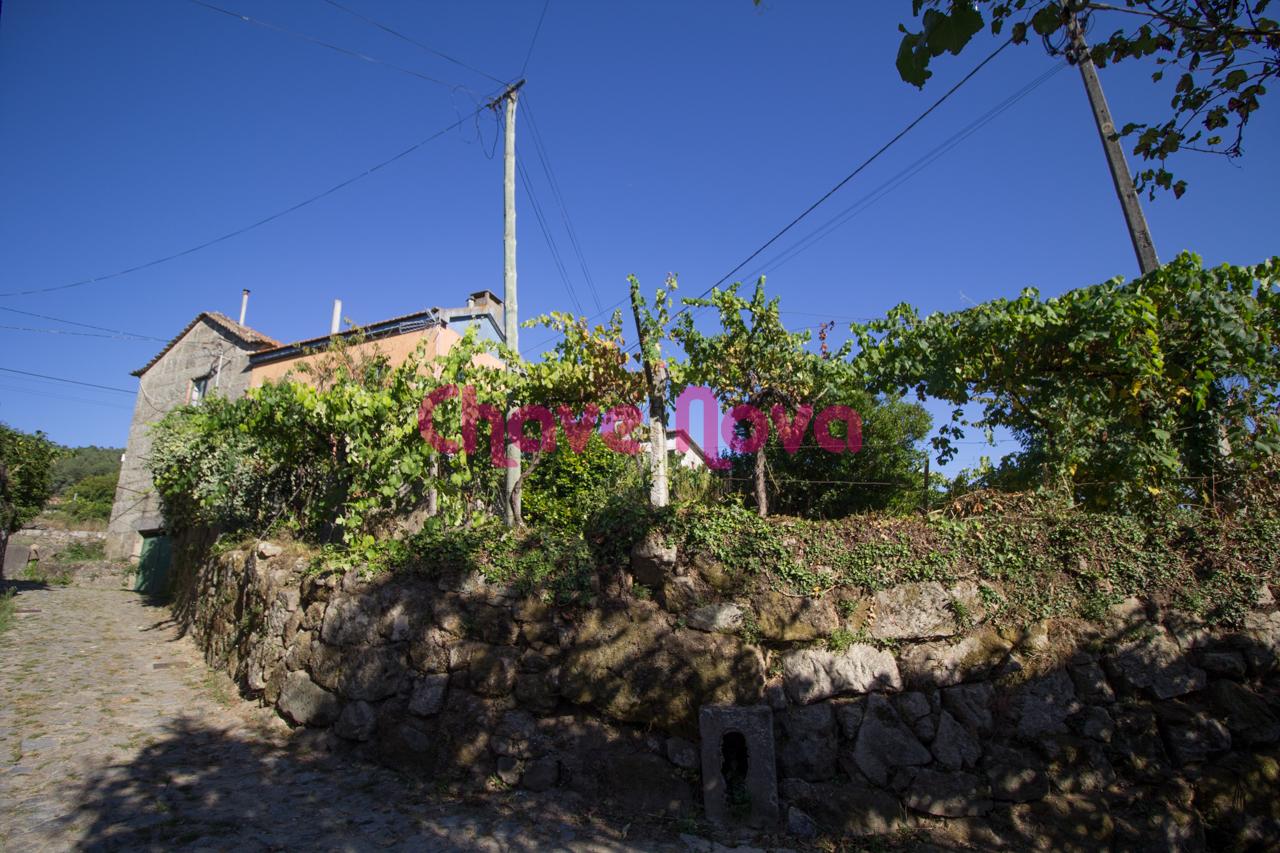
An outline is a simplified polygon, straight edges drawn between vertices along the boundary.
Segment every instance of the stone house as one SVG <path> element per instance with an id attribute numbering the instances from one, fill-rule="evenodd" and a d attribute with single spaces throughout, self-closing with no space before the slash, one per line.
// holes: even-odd
<path id="1" fill-rule="evenodd" d="M 250 354 L 278 346 L 279 342 L 220 313 L 201 312 L 143 367 L 132 373 L 139 378 L 139 386 L 108 530 L 106 552 L 109 559 L 139 559 L 151 539 L 164 533 L 159 504 L 146 463 L 151 444 L 149 428 L 176 407 L 198 402 L 211 392 L 226 397 L 240 397 L 250 386 Z"/>
<path id="2" fill-rule="evenodd" d="M 351 340 L 354 353 L 375 351 L 388 357 L 393 365 L 401 364 L 422 343 L 427 358 L 445 354 L 469 327 L 475 326 L 480 338 L 503 342 L 503 302 L 488 290 L 471 293 L 464 307 L 434 308 L 344 330 L 332 329 L 330 334 L 286 344 L 216 312 L 202 312 L 142 368 L 132 374 L 139 377 L 139 389 L 108 529 L 107 558 L 136 560 L 141 564 L 139 584 L 144 587 L 153 580 L 159 589 L 162 579 L 145 577 L 153 561 L 157 573 L 164 574 L 168 549 L 160 507 L 146 463 L 151 444 L 149 428 L 168 412 L 183 405 L 197 404 L 210 393 L 233 399 L 266 382 L 291 378 L 307 381 L 298 368 L 319 358 L 319 353 L 335 336 Z"/>

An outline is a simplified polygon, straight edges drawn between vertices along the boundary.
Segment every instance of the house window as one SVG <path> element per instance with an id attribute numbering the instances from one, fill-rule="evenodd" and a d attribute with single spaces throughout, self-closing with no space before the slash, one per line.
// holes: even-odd
<path id="1" fill-rule="evenodd" d="M 206 375 L 192 380 L 189 398 L 190 405 L 199 405 L 207 395 L 210 377 Z"/>

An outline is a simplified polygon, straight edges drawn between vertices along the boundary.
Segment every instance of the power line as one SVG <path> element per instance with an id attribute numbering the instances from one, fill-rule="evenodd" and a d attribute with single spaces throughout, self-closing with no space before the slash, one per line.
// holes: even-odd
<path id="1" fill-rule="evenodd" d="M 58 291 L 97 283 L 153 267 L 191 254 L 241 235 L 314 203 L 359 181 L 413 153 L 430 142 L 459 127 L 485 108 L 480 106 L 475 112 L 464 117 L 393 156 L 315 195 L 245 226 L 178 252 L 114 272 L 56 286 L 0 293 L 0 297 L 24 296 Z"/>
<path id="2" fill-rule="evenodd" d="M 165 342 L 167 341 L 161 338 L 88 324 L 80 322 L 38 313 L 26 311 L 6 306 L 0 306 L 0 311 L 4 311 L 22 315 L 95 330 L 138 339 Z"/>
<path id="3" fill-rule="evenodd" d="M 0 366 L 0 371 L 42 379 L 60 382 L 128 394 L 132 395 L 136 392 L 132 390 L 103 385 L 26 371 Z"/>
<path id="4" fill-rule="evenodd" d="M 826 237 L 884 197 L 888 195 L 1012 107 L 1069 65 L 1063 61 L 1038 76 L 981 116 L 833 217 L 746 277 L 749 279 L 778 268 Z"/>
<path id="5" fill-rule="evenodd" d="M 354 10 L 334 0 L 323 0 L 328 4 L 344 12 L 384 31 L 425 51 L 487 78 L 492 81 L 506 87 L 507 82 L 493 76 L 477 68 L 438 50 L 372 18 Z"/>
<path id="6" fill-rule="evenodd" d="M 188 0 L 190 3 L 245 22 L 254 24 L 369 63 L 383 66 L 420 79 L 452 88 L 456 84 L 361 53 L 272 23 L 236 12 L 199 0 Z"/>
<path id="7" fill-rule="evenodd" d="M 126 411 L 130 410 L 131 406 L 106 401 L 53 393 L 36 389 L 31 389 L 14 386 L 0 385 L 0 390 L 36 396 L 99 406 Z"/>
<path id="8" fill-rule="evenodd" d="M 143 342 L 140 338 L 129 335 L 89 332 L 65 329 L 39 328 L 4 324 L 0 324 L 0 329 L 36 333 L 79 336 L 121 340 L 132 342 Z"/>
<path id="9" fill-rule="evenodd" d="M 925 110 L 857 167 L 789 223 L 701 294 L 698 298 L 705 296 L 732 276 L 798 224 L 828 199 L 869 166 L 953 95 L 983 68 L 997 57 L 1012 41 L 1006 40 Z"/>
<path id="10" fill-rule="evenodd" d="M 850 173 L 736 266 L 695 298 L 703 298 L 730 278 L 803 220 L 823 203 L 864 170 L 952 96 L 984 67 L 995 59 L 1012 41 L 1006 40 L 980 62 L 946 92 Z M 620 306 L 625 302 L 625 298 L 586 319 L 592 320 Z M 686 306 L 672 314 L 672 319 L 691 310 Z M 538 345 L 538 348 L 555 341 L 554 337 Z M 627 348 L 628 353 L 637 349 L 638 343 Z"/>
<path id="11" fill-rule="evenodd" d="M 523 78 L 532 55 L 550 4 L 550 0 L 545 0 L 544 5 L 530 43 L 519 77 Z"/>
<path id="12" fill-rule="evenodd" d="M 535 121 L 526 96 L 525 108 L 529 126 L 537 155 L 552 191 L 553 199 L 559 209 L 571 246 L 590 292 L 597 312 L 602 310 L 597 288 L 589 269 L 583 252 L 553 169 L 544 143 Z"/>
<path id="13" fill-rule="evenodd" d="M 534 192 L 523 164 L 517 161 L 517 171 L 524 187 L 537 221 L 560 277 L 573 304 L 578 313 L 583 313 L 583 307 L 569 278 L 553 236 L 546 222 L 544 214 Z"/>
<path id="14" fill-rule="evenodd" d="M 702 291 L 696 298 L 702 298 L 725 282 L 798 224 L 828 199 L 874 162 L 952 96 L 984 67 L 995 59 L 1012 41 L 1006 40 L 980 62 L 938 99 L 828 191 L 711 286 Z M 686 305 L 672 315 L 672 319 L 691 310 Z M 628 351 L 636 350 L 638 343 L 629 347 Z M 624 300 L 620 300 L 607 311 L 621 304 Z"/>

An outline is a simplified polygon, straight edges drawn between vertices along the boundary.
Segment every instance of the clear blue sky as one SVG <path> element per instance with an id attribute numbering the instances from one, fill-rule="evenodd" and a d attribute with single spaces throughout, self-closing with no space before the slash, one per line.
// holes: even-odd
<path id="1" fill-rule="evenodd" d="M 0 34 L 0 292 L 51 287 L 145 263 L 247 225 L 356 175 L 468 114 L 496 83 L 346 15 L 322 0 L 209 0 L 214 4 L 449 83 L 447 87 L 179 0 L 4 0 Z M 894 68 L 898 22 L 909 17 L 910 0 L 870 3 L 731 0 L 615 3 L 552 0 L 528 65 L 519 123 L 520 152 L 578 295 L 575 303 L 556 271 L 523 187 L 519 188 L 519 263 L 522 316 L 552 309 L 594 311 L 623 297 L 629 272 L 651 289 L 671 270 L 689 296 L 721 277 L 918 114 L 995 46 L 982 36 L 960 57 L 941 60 L 923 93 L 899 81 Z M 1137 271 L 1077 72 L 1067 68 L 802 254 L 778 264 L 779 252 L 873 191 L 1048 69 L 1056 62 L 1034 44 L 1009 49 L 899 144 L 740 275 L 768 267 L 769 283 L 795 326 L 874 315 L 905 299 L 927 310 L 948 310 L 1036 285 L 1049 294 Z M 256 230 L 177 260 L 96 284 L 39 295 L 0 298 L 2 306 L 168 339 L 202 309 L 237 314 L 241 287 L 252 289 L 248 323 L 284 341 L 322 334 L 335 297 L 354 321 L 367 322 L 435 305 L 459 304 L 470 290 L 502 287 L 501 158 L 493 115 L 486 113 L 361 181 Z M 1211 262 L 1253 263 L 1279 251 L 1274 205 L 1280 183 L 1280 104 L 1264 102 L 1238 162 L 1185 154 L 1171 164 L 1192 184 L 1184 199 L 1160 198 L 1146 209 L 1162 259 L 1189 248 Z M 342 0 L 346 5 L 499 79 L 520 74 L 543 2 Z M 133 396 L 0 373 L 0 419 L 69 444 L 124 444 Z M 0 366 L 126 388 L 160 343 L 0 328 Z M 1163 117 L 1169 94 L 1148 82 L 1149 69 L 1119 67 L 1102 74 L 1118 122 Z M 529 116 L 539 129 L 595 285 L 594 295 L 580 270 L 529 133 Z M 0 311 L 0 325 L 75 331 L 77 327 Z M 526 356 L 546 333 L 523 331 Z M 1129 22 L 1099 21 L 1099 34 Z"/>

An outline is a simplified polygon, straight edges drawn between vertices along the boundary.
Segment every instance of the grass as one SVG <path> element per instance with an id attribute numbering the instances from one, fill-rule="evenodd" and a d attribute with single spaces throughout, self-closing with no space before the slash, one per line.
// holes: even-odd
<path id="1" fill-rule="evenodd" d="M 13 624 L 15 620 L 15 593 L 11 590 L 6 592 L 0 593 L 0 635 L 4 634 Z"/>
<path id="2" fill-rule="evenodd" d="M 65 549 L 55 555 L 55 561 L 63 563 L 73 563 L 105 560 L 105 546 L 103 542 L 98 540 L 92 540 L 87 542 L 73 542 Z"/>
<path id="3" fill-rule="evenodd" d="M 59 509 L 49 508 L 32 521 L 32 525 L 52 530 L 104 532 L 108 525 L 108 519 L 77 519 L 67 512 Z"/>
<path id="4" fill-rule="evenodd" d="M 71 576 L 65 571 L 53 575 L 45 573 L 40 567 L 40 562 L 30 562 L 22 569 L 22 579 L 38 583 L 65 586 L 71 584 Z"/>
<path id="5" fill-rule="evenodd" d="M 733 576 L 726 594 L 745 595 L 756 589 L 772 588 L 817 597 L 840 591 L 864 596 L 904 582 L 976 582 L 984 616 L 998 624 L 1026 624 L 1049 617 L 1073 616 L 1100 619 L 1110 606 L 1131 595 L 1160 595 L 1215 624 L 1238 624 L 1251 607 L 1262 583 L 1280 583 L 1280 558 L 1269 543 L 1280 539 L 1280 521 L 1273 506 L 1258 507 L 1258 512 L 1238 518 L 1218 518 L 1182 511 L 1151 517 L 1081 511 L 1033 496 L 1021 496 L 1017 508 L 970 515 L 923 518 L 870 515 L 823 522 L 777 516 L 763 521 L 741 506 L 679 508 L 663 521 L 669 537 L 679 544 L 681 558 L 697 569 L 709 560 Z M 952 604 L 955 621 L 966 627 L 981 618 L 964 602 Z M 838 648 L 850 639 L 834 633 L 827 643 Z"/>

